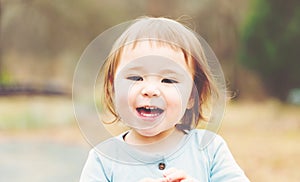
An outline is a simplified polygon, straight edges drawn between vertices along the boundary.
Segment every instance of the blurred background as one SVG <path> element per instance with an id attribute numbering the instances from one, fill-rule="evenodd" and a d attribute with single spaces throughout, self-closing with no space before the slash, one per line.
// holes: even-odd
<path id="1" fill-rule="evenodd" d="M 251 181 L 296 181 L 300 181 L 299 165 L 300 161 L 300 64 L 299 56 L 300 36 L 300 1 L 296 0 L 283 1 L 277 0 L 166 0 L 62 0 L 0 0 L 0 15 L 1 19 L 0 46 L 0 181 L 78 181 L 80 173 L 90 148 L 80 132 L 74 116 L 72 104 L 72 80 L 76 65 L 83 51 L 93 39 L 106 29 L 123 22 L 145 15 L 185 19 L 210 45 L 219 59 L 225 74 L 231 99 L 227 103 L 226 112 L 219 133 L 224 137 L 236 159 Z"/>

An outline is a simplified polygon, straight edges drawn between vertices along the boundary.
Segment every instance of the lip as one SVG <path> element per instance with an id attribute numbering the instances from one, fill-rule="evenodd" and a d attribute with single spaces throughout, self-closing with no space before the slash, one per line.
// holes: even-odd
<path id="1" fill-rule="evenodd" d="M 143 120 L 148 121 L 154 121 L 161 117 L 163 115 L 164 111 L 164 109 L 162 109 L 156 106 L 147 106 L 149 105 L 145 106 L 137 107 L 136 110 L 137 116 Z"/>

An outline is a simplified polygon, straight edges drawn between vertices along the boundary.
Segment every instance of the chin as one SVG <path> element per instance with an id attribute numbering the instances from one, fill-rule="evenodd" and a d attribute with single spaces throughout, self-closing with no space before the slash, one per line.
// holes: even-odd
<path id="1" fill-rule="evenodd" d="M 138 132 L 138 133 L 143 136 L 148 137 L 153 137 L 161 133 L 160 131 L 150 131 L 153 129 L 143 129 L 145 130 L 141 129 L 136 131 Z"/>

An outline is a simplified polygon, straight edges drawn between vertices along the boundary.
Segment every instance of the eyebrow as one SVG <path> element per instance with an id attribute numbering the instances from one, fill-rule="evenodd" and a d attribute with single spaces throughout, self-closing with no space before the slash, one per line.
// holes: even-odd
<path id="1" fill-rule="evenodd" d="M 168 69 L 164 69 L 159 73 L 163 75 L 167 74 L 168 75 L 169 74 L 178 76 L 182 76 L 183 78 L 184 74 L 183 74 L 179 71 L 177 70 L 179 69 L 174 70 Z"/>
<path id="2" fill-rule="evenodd" d="M 126 71 L 144 71 L 144 67 L 142 66 L 134 66 L 127 68 Z"/>
<path id="3" fill-rule="evenodd" d="M 173 75 L 177 76 L 184 77 L 184 74 L 180 71 L 178 71 L 182 69 L 180 69 L 176 68 L 178 69 L 170 69 L 166 68 L 166 69 L 159 70 L 158 74 L 165 75 Z M 145 67 L 143 66 L 134 66 L 127 68 L 126 71 L 133 71 L 142 72 L 146 71 Z"/>
<path id="4" fill-rule="evenodd" d="M 179 73 L 178 70 L 167 69 L 163 69 L 159 71 L 159 73 L 164 74 L 177 74 Z M 129 67 L 129 68 L 125 70 L 130 71 L 137 71 L 141 70 L 142 71 L 146 71 L 144 67 L 142 66 L 136 66 L 138 67 L 132 66 L 134 67 Z"/>

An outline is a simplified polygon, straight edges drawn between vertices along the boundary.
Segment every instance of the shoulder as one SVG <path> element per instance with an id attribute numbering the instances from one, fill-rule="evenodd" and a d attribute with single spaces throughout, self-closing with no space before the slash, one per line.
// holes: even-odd
<path id="1" fill-rule="evenodd" d="M 104 141 L 99 143 L 90 150 L 90 155 L 95 157 L 97 158 L 101 158 L 114 159 L 120 152 L 120 150 L 126 150 L 127 146 L 128 147 L 122 138 L 124 134 L 124 133 L 121 134 L 115 137 L 110 138 Z"/>
<path id="2" fill-rule="evenodd" d="M 211 149 L 215 149 L 221 146 L 222 145 L 227 145 L 224 139 L 219 135 L 218 134 L 208 130 L 200 129 L 193 129 L 195 130 L 191 130 L 189 135 L 191 135 L 192 140 L 194 140 L 200 149 L 205 150 Z"/>
<path id="3" fill-rule="evenodd" d="M 101 142 L 95 146 L 91 149 L 90 148 L 89 154 L 84 167 L 82 173 L 81 177 L 82 181 L 91 181 L 85 179 L 92 179 L 95 181 L 102 181 L 102 179 L 109 179 L 112 174 L 113 174 L 113 167 L 114 162 L 117 158 L 118 154 L 118 148 L 121 149 L 123 148 L 119 146 L 122 145 L 122 140 L 119 139 L 119 136 L 115 137 L 113 137 Z"/>
<path id="4" fill-rule="evenodd" d="M 206 154 L 209 159 L 210 167 L 210 171 L 211 181 L 243 181 L 248 182 L 248 179 L 240 167 L 239 167 L 231 153 L 224 139 L 219 135 L 210 131 L 206 130 L 193 130 L 195 140 L 197 140 L 197 143 Z"/>

